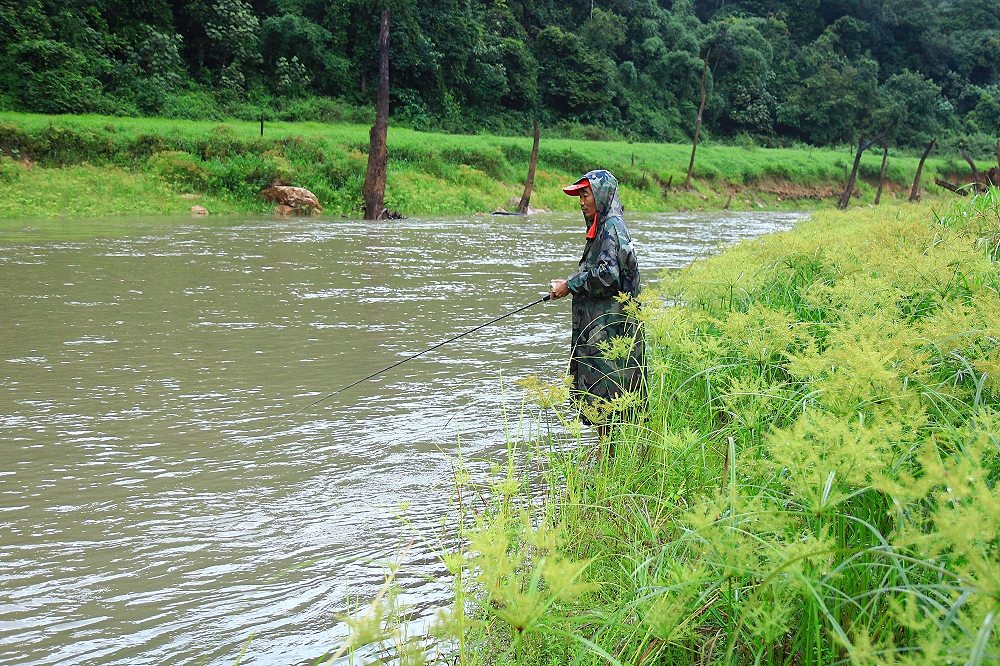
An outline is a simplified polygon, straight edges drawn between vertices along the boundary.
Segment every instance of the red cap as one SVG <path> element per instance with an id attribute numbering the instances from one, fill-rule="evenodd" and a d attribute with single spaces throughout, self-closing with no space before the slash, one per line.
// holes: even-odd
<path id="1" fill-rule="evenodd" d="M 578 196 L 580 191 L 584 188 L 592 186 L 587 178 L 582 178 L 575 183 L 569 186 L 563 188 L 563 190 L 567 195 L 574 196 Z"/>

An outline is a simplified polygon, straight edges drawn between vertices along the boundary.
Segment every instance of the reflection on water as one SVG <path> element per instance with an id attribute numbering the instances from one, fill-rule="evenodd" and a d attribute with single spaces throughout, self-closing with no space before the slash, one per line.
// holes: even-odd
<path id="1" fill-rule="evenodd" d="M 529 218 L 413 220 L 366 223 L 355 220 L 128 220 L 0 226 L 0 664 L 231 664 L 252 634 L 243 664 L 295 664 L 334 648 L 344 631 L 337 618 L 359 599 L 371 598 L 382 582 L 383 564 L 422 534 L 407 550 L 399 580 L 418 613 L 430 613 L 449 593 L 431 548 L 448 508 L 450 477 L 460 441 L 464 456 L 499 460 L 503 451 L 503 407 L 519 401 L 508 381 L 531 372 L 553 380 L 565 370 L 570 317 L 568 300 L 530 309 L 287 418 L 329 391 L 532 300 L 575 266 L 582 248 L 582 224 L 575 216 L 548 215 Z M 795 214 L 630 214 L 646 281 L 663 268 L 679 267 L 727 242 L 791 226 Z M 403 503 L 410 528 L 398 520 Z"/>

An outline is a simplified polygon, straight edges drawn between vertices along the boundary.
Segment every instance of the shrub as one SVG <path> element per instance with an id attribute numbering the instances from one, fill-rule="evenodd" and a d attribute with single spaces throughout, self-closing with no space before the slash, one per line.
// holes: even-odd
<path id="1" fill-rule="evenodd" d="M 0 150 L 8 152 L 15 156 L 19 156 L 23 152 L 27 152 L 32 142 L 32 138 L 26 129 L 9 123 L 0 122 Z"/>
<path id="2" fill-rule="evenodd" d="M 204 191 L 211 188 L 211 177 L 209 172 L 197 157 L 182 151 L 163 151 L 152 154 L 147 161 L 148 168 L 159 177 L 175 185 L 185 186 L 197 191 Z"/>
<path id="3" fill-rule="evenodd" d="M 83 53 L 61 42 L 41 39 L 20 42 L 11 45 L 8 52 L 18 74 L 13 80 L 16 87 L 14 91 L 24 109 L 44 113 L 73 113 L 106 111 L 108 105 L 101 91 L 101 83 L 91 74 L 92 64 Z"/>
<path id="4" fill-rule="evenodd" d="M 325 148 L 325 144 L 320 142 L 305 140 L 300 136 L 293 136 L 275 140 L 274 145 L 276 150 L 291 162 L 311 164 L 324 164 L 328 159 Z"/>
<path id="5" fill-rule="evenodd" d="M 701 163 L 696 163 L 694 175 L 698 178 L 711 181 L 722 179 L 723 175 L 719 169 L 712 165 L 703 162 Z"/>
<path id="6" fill-rule="evenodd" d="M 742 164 L 741 179 L 744 185 L 748 185 L 756 183 L 760 180 L 764 173 L 780 178 L 783 174 L 779 175 L 783 169 L 773 168 L 766 171 L 756 164 L 752 163 Z M 774 167 L 779 167 L 784 165 L 771 165 Z"/>
<path id="7" fill-rule="evenodd" d="M 574 121 L 565 120 L 558 123 L 550 129 L 553 136 L 561 138 L 596 141 L 621 141 L 625 139 L 622 135 L 615 130 L 601 126 L 584 124 Z"/>
<path id="8" fill-rule="evenodd" d="M 345 215 L 357 216 L 363 209 L 363 202 L 361 194 L 364 177 L 364 171 L 356 173 L 345 173 L 345 180 L 336 184 L 317 183 L 311 189 L 329 213 L 339 213 Z"/>
<path id="9" fill-rule="evenodd" d="M 452 168 L 442 158 L 441 154 L 436 151 L 414 146 L 401 145 L 390 148 L 389 157 L 390 164 L 398 160 L 408 162 L 413 165 L 417 165 L 422 173 L 438 177 L 446 178 Z M 356 145 L 354 149 L 362 153 L 367 153 L 369 147 L 366 143 Z"/>
<path id="10" fill-rule="evenodd" d="M 109 96 L 105 98 L 104 106 L 102 108 L 102 113 L 119 117 L 137 117 L 143 115 L 143 111 L 140 105 L 140 100 L 133 100 Z"/>
<path id="11" fill-rule="evenodd" d="M 864 160 L 859 164 L 858 177 L 877 181 L 880 175 L 881 169 L 881 161 L 876 162 L 864 161 Z"/>
<path id="12" fill-rule="evenodd" d="M 112 137 L 94 130 L 80 129 L 52 124 L 50 124 L 33 135 L 25 149 L 28 155 L 35 156 L 41 161 L 62 165 L 114 157 L 117 148 Z"/>
<path id="13" fill-rule="evenodd" d="M 179 93 L 169 93 L 164 95 L 159 114 L 167 118 L 199 120 L 197 119 L 212 120 L 219 120 L 223 117 L 218 103 L 211 93 L 201 90 L 193 90 Z"/>
<path id="14" fill-rule="evenodd" d="M 689 140 L 682 128 L 681 120 L 677 109 L 651 109 L 645 106 L 641 106 L 630 110 L 632 118 L 630 124 L 640 127 L 646 128 L 644 132 L 638 133 L 640 136 L 644 135 L 657 141 L 682 143 Z"/>
<path id="15" fill-rule="evenodd" d="M 967 124 L 973 129 L 984 135 L 995 136 L 1000 134 L 1000 84 L 984 87 L 979 101 L 974 110 L 969 113 L 966 119 Z"/>
<path id="16" fill-rule="evenodd" d="M 267 121 L 276 119 L 281 100 L 275 97 L 261 85 L 252 87 L 244 96 L 235 97 L 229 96 L 220 103 L 220 111 L 224 117 L 250 121 L 258 121 L 262 113 Z"/>
<path id="17" fill-rule="evenodd" d="M 283 182 L 291 182 L 295 178 L 289 162 L 279 155 L 265 153 L 261 155 L 245 154 L 235 155 L 223 162 L 216 163 L 214 174 L 217 187 L 236 193 L 247 195 L 255 195 L 276 181 Z"/>
<path id="18" fill-rule="evenodd" d="M 503 143 L 500 148 L 508 162 L 516 165 L 527 164 L 530 160 L 531 150 L 524 146 L 507 143 Z"/>
<path id="19" fill-rule="evenodd" d="M 631 187 L 637 189 L 647 189 L 651 187 L 653 183 L 652 179 L 647 176 L 643 168 L 617 164 L 613 166 L 613 170 L 618 180 L 620 185 Z"/>
<path id="20" fill-rule="evenodd" d="M 510 167 L 503 154 L 498 148 L 449 148 L 441 151 L 441 157 L 446 160 L 474 167 L 495 179 L 502 179 Z"/>
<path id="21" fill-rule="evenodd" d="M 127 104 L 136 110 L 130 115 L 134 116 L 143 115 L 162 115 L 162 111 L 167 98 L 170 93 L 163 80 L 158 77 L 143 77 L 141 81 L 136 81 L 134 85 L 129 86 L 129 96 L 132 101 Z M 123 100 L 119 99 L 115 101 L 116 108 L 120 109 L 126 106 L 122 104 Z M 127 115 L 116 111 L 114 115 Z"/>
<path id="22" fill-rule="evenodd" d="M 9 183 L 19 179 L 24 168 L 14 160 L 5 156 L 0 156 L 0 183 Z"/>
<path id="23" fill-rule="evenodd" d="M 265 170 L 273 174 L 267 184 L 277 182 L 283 184 L 293 184 L 295 180 L 295 171 L 287 158 L 275 149 L 263 152 L 262 159 L 265 165 Z"/>
<path id="24" fill-rule="evenodd" d="M 393 121 L 420 131 L 425 131 L 434 127 L 436 122 L 427 106 L 417 92 L 409 89 L 394 90 Z"/>
<path id="25" fill-rule="evenodd" d="M 372 108 L 352 106 L 342 101 L 329 98 L 307 97 L 292 100 L 283 108 L 277 112 L 277 119 L 287 121 L 310 121 L 334 123 L 343 122 L 368 124 L 373 122 L 374 118 Z"/>
<path id="26" fill-rule="evenodd" d="M 133 159 L 143 159 L 156 153 L 170 150 L 173 148 L 164 136 L 157 134 L 152 134 L 140 133 L 129 143 L 128 152 Z"/>
<path id="27" fill-rule="evenodd" d="M 337 190 L 342 190 L 352 183 L 358 181 L 362 182 L 365 174 L 365 165 L 362 161 L 347 159 L 340 159 L 331 161 L 324 165 L 321 171 L 321 175 L 324 181 L 328 182 L 330 186 Z"/>
<path id="28" fill-rule="evenodd" d="M 548 165 L 555 167 L 573 174 L 583 174 L 595 168 L 593 161 L 589 156 L 583 155 L 570 149 L 562 150 L 546 150 L 543 143 L 539 150 L 539 162 L 543 162 Z"/>
<path id="29" fill-rule="evenodd" d="M 205 135 L 200 137 L 196 142 L 197 151 L 203 159 L 223 158 L 244 153 L 254 152 L 254 147 L 251 141 L 240 139 L 226 124 L 219 124 Z"/>

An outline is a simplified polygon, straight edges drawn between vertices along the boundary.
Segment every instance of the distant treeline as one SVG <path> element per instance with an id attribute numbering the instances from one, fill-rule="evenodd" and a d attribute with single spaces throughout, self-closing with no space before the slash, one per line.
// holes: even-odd
<path id="1" fill-rule="evenodd" d="M 525 133 L 533 117 L 563 133 L 679 142 L 690 136 L 699 101 L 702 70 L 707 59 L 705 127 L 710 135 L 769 144 L 799 142 L 822 146 L 857 141 L 859 135 L 884 133 L 889 144 L 917 147 L 936 136 L 964 142 L 975 152 L 986 153 L 1000 135 L 1000 3 L 996 0 L 673 0 L 252 0 L 0 0 L 0 108 L 49 113 L 101 113 L 210 119 L 225 116 L 370 121 L 377 74 L 377 24 L 383 6 L 391 11 L 392 110 L 394 121 L 420 129 Z"/>

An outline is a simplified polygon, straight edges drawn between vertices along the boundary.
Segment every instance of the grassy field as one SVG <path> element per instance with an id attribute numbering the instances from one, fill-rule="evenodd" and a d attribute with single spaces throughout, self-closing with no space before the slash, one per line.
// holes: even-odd
<path id="1" fill-rule="evenodd" d="M 275 178 L 314 191 L 328 214 L 360 215 L 360 192 L 367 161 L 368 126 L 271 122 L 261 138 L 257 123 L 234 121 L 224 123 L 92 116 L 49 116 L 0 112 L 0 180 L 7 194 L 0 202 L 0 217 L 41 217 L 109 214 L 184 213 L 195 203 L 215 212 L 265 212 L 271 209 L 258 193 Z M 623 143 L 542 138 L 532 206 L 543 209 L 575 210 L 576 203 L 558 189 L 591 168 L 607 167 L 620 178 L 625 205 L 632 210 L 666 210 L 734 208 L 813 208 L 828 205 L 841 188 L 853 156 L 848 149 L 771 149 L 703 144 L 699 149 L 693 190 L 682 188 L 691 147 L 686 145 Z M 445 135 L 390 128 L 387 206 L 409 216 L 492 211 L 520 195 L 531 148 L 530 138 Z M 889 160 L 887 201 L 906 195 L 918 162 L 915 156 L 893 154 Z M 859 205 L 872 202 L 881 156 L 872 152 L 863 158 Z M 958 168 L 953 161 L 930 159 L 922 180 L 931 197 L 940 197 L 932 183 L 935 174 Z"/>
<path id="2" fill-rule="evenodd" d="M 642 425 L 619 425 L 613 455 L 598 461 L 565 405 L 565 383 L 523 381 L 528 417 L 510 436 L 510 465 L 498 468 L 495 483 L 480 488 L 460 466 L 454 494 L 466 529 L 442 557 L 455 578 L 456 602 L 439 617 L 433 634 L 451 648 L 455 664 L 667 664 L 903 666 L 1000 663 L 1000 245 L 1000 190 L 937 212 L 925 205 L 820 212 L 790 232 L 748 242 L 675 273 L 640 297 L 649 355 L 650 418 Z M 394 615 L 384 609 L 353 618 L 351 650 L 371 641 L 389 644 L 401 634 L 379 623 Z M 420 663 L 427 651 L 399 640 L 406 663 Z M 571 434 L 552 435 L 547 423 L 567 423 Z"/>

